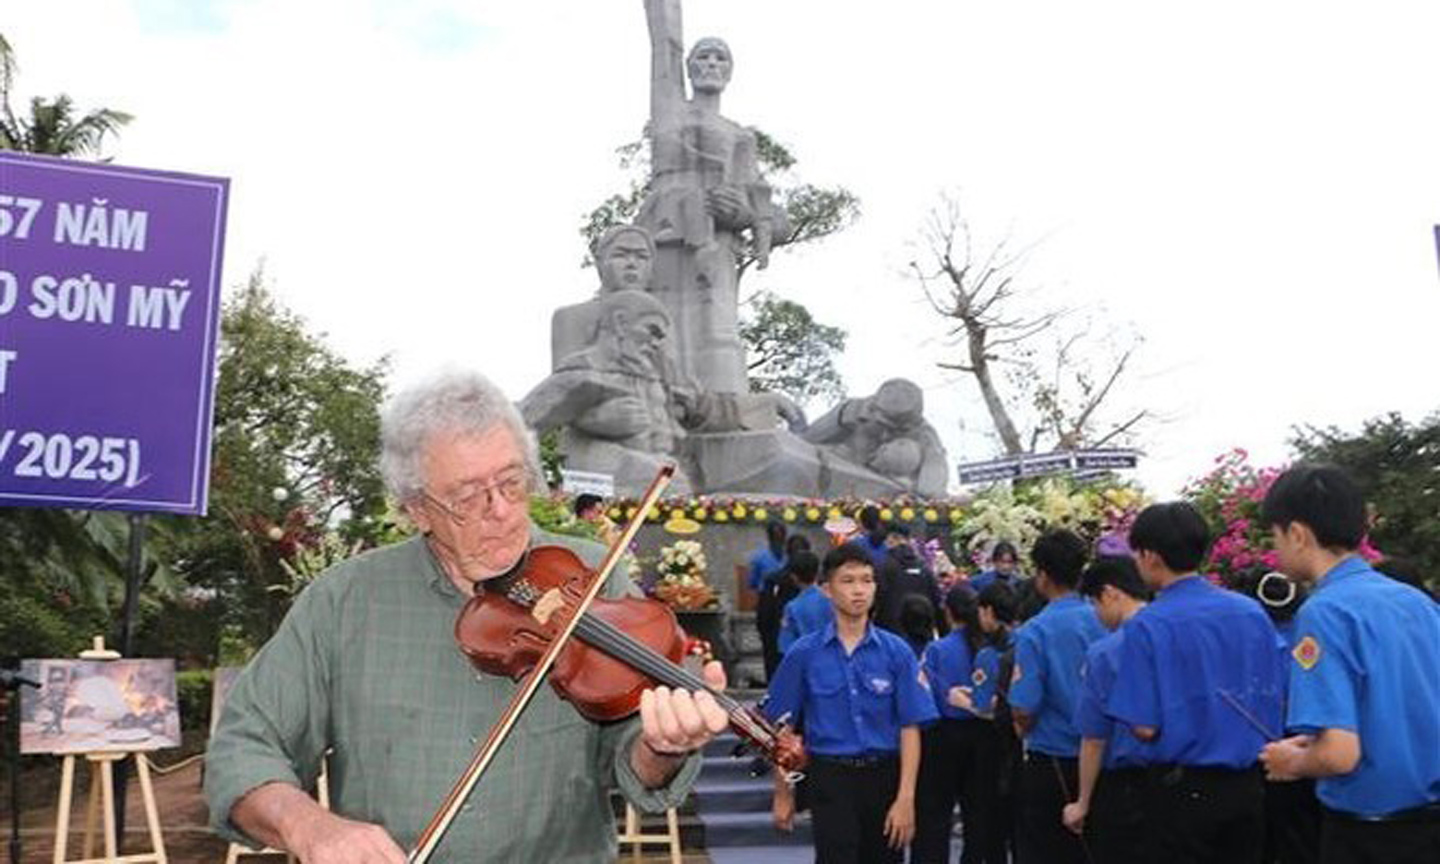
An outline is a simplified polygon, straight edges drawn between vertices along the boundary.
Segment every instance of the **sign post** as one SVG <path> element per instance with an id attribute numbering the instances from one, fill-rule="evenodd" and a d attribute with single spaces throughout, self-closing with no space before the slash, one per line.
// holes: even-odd
<path id="1" fill-rule="evenodd" d="M 971 485 L 1060 474 L 1070 474 L 1078 479 L 1097 475 L 1117 469 L 1134 469 L 1138 463 L 1139 451 L 1128 449 L 1092 449 L 1088 450 L 1060 451 L 1044 454 L 1019 454 L 986 461 L 961 464 L 958 469 L 960 483 Z"/>

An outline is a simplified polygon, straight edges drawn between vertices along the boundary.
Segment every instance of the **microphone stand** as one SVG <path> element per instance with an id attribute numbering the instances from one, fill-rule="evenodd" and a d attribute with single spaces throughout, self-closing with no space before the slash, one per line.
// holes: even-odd
<path id="1" fill-rule="evenodd" d="M 9 844 L 9 857 L 11 864 L 20 864 L 21 859 L 19 779 L 20 763 L 19 743 L 20 735 L 20 686 L 29 686 L 38 690 L 42 686 L 37 682 L 24 677 L 12 669 L 0 668 L 0 693 L 6 693 L 6 711 L 11 732 L 7 737 L 7 768 L 10 780 L 11 837 Z"/>

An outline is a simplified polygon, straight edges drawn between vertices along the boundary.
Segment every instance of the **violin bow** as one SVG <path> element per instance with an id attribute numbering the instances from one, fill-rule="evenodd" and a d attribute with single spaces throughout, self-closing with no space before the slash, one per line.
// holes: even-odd
<path id="1" fill-rule="evenodd" d="M 527 705 L 539 688 L 586 611 L 602 589 L 610 574 L 641 527 L 647 515 L 671 481 L 676 471 L 674 464 L 664 464 L 651 483 L 631 520 L 609 551 L 581 599 L 560 631 L 525 678 L 504 712 L 491 729 L 464 772 L 453 786 L 440 808 L 417 840 L 415 848 L 407 857 L 408 864 L 425 864 L 433 854 L 450 825 Z"/>

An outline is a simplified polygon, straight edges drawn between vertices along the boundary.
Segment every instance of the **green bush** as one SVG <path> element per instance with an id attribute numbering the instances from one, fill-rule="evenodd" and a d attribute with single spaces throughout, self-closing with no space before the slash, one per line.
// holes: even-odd
<path id="1" fill-rule="evenodd" d="M 205 669 L 178 671 L 176 678 L 177 691 L 182 727 L 187 730 L 208 730 L 210 722 L 211 696 L 213 685 L 213 670 Z"/>
<path id="2" fill-rule="evenodd" d="M 105 616 L 98 611 L 81 607 L 74 607 L 62 611 L 55 600 L 47 600 L 21 589 L 0 593 L 0 656 L 34 657 L 72 657 L 90 647 L 93 636 L 108 633 L 109 624 Z"/>

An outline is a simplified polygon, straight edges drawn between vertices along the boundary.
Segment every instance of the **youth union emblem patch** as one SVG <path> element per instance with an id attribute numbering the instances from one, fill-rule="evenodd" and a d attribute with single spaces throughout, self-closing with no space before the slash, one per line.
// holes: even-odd
<path id="1" fill-rule="evenodd" d="M 983 685 L 987 679 L 985 671 L 981 668 L 976 667 L 973 671 L 971 678 L 974 686 L 979 687 Z"/>
<path id="2" fill-rule="evenodd" d="M 1293 648 L 1292 655 L 1298 664 L 1307 671 L 1313 668 L 1321 657 L 1321 648 L 1318 642 L 1313 636 L 1307 635 Z"/>

